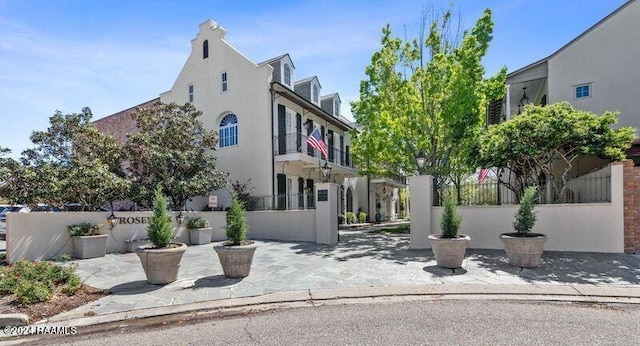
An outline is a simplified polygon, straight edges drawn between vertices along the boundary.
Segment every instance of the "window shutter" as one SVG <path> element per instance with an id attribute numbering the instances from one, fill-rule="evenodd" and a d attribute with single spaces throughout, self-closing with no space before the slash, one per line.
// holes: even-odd
<path id="1" fill-rule="evenodd" d="M 297 113 L 296 116 L 296 146 L 297 152 L 302 152 L 302 134 L 301 136 L 302 129 L 301 131 L 302 123 L 302 118 L 301 114 Z"/>
<path id="2" fill-rule="evenodd" d="M 305 184 L 304 178 L 299 177 L 298 180 L 298 205 L 300 209 L 304 209 L 304 182 Z"/>
<path id="3" fill-rule="evenodd" d="M 286 175 L 282 174 L 277 174 L 277 194 L 276 198 L 277 202 L 277 208 L 280 209 L 285 209 L 286 207 Z"/>
<path id="4" fill-rule="evenodd" d="M 345 164 L 344 147 L 344 137 L 342 136 L 340 136 L 340 163 L 343 167 Z"/>
<path id="5" fill-rule="evenodd" d="M 335 155 L 334 154 L 334 133 L 332 130 L 328 130 L 328 150 L 329 158 L 328 156 L 329 161 L 334 162 Z"/>
<path id="6" fill-rule="evenodd" d="M 312 133 L 313 129 L 313 121 L 308 119 L 306 122 L 307 126 L 307 137 Z M 307 145 L 307 151 L 308 155 L 313 156 L 314 156 L 314 149 L 311 145 Z"/>
<path id="7" fill-rule="evenodd" d="M 286 119 L 285 106 L 279 104 L 278 107 L 278 155 L 282 155 L 286 153 Z"/>
<path id="8" fill-rule="evenodd" d="M 314 189 L 314 180 L 312 179 L 307 179 L 306 182 L 306 186 L 309 192 L 308 194 L 307 207 L 310 208 L 315 208 Z"/>
<path id="9" fill-rule="evenodd" d="M 502 116 L 502 99 L 497 99 L 499 100 L 494 100 L 490 102 L 488 107 L 487 110 L 487 124 L 490 125 L 495 124 L 499 124 L 501 120 Z"/>

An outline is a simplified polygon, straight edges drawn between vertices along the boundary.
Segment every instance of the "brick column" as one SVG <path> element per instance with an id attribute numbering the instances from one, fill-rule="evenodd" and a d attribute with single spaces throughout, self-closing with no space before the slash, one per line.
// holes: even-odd
<path id="1" fill-rule="evenodd" d="M 633 160 L 628 160 L 623 163 L 623 184 L 624 206 L 624 253 L 636 253 L 640 252 L 640 167 L 634 167 Z"/>

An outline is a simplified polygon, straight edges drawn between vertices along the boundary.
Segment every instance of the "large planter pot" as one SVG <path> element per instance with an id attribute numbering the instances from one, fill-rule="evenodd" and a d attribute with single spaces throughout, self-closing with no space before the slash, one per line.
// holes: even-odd
<path id="1" fill-rule="evenodd" d="M 212 234 L 212 229 L 213 228 L 209 227 L 208 228 L 190 229 L 189 231 L 190 243 L 193 245 L 197 245 L 208 244 L 211 242 Z"/>
<path id="2" fill-rule="evenodd" d="M 160 285 L 170 283 L 176 281 L 182 257 L 187 248 L 185 243 L 170 243 L 169 247 L 157 249 L 153 244 L 144 245 L 137 248 L 136 253 L 140 259 L 148 281 L 150 283 Z"/>
<path id="3" fill-rule="evenodd" d="M 446 268 L 457 268 L 461 267 L 470 238 L 468 235 L 460 235 L 456 238 L 445 238 L 440 234 L 433 234 L 428 236 L 428 240 L 429 240 L 438 266 Z"/>
<path id="4" fill-rule="evenodd" d="M 106 253 L 106 246 L 107 242 L 108 234 L 102 234 L 104 235 L 81 236 L 72 236 L 73 242 L 74 252 L 75 258 L 85 259 L 89 258 L 104 257 Z"/>
<path id="5" fill-rule="evenodd" d="M 547 239 L 546 235 L 534 233 L 529 233 L 528 236 L 518 236 L 518 233 L 504 233 L 499 236 L 502 241 L 509 260 L 509 264 L 519 267 L 530 268 L 538 267 L 543 250 L 544 245 Z"/>
<path id="6" fill-rule="evenodd" d="M 249 275 L 254 254 L 257 245 L 253 243 L 248 245 L 243 245 L 231 246 L 225 245 L 213 246 L 216 252 L 223 269 L 225 276 L 231 278 L 243 278 Z"/>

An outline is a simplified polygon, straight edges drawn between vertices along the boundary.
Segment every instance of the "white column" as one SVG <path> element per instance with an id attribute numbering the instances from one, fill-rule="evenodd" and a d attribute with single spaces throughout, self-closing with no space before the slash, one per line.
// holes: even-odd
<path id="1" fill-rule="evenodd" d="M 410 203 L 411 207 L 410 224 L 410 249 L 426 249 L 430 247 L 427 237 L 431 232 L 431 211 L 432 203 L 433 181 L 432 176 L 424 175 L 426 176 L 415 176 L 409 177 Z"/>
<path id="2" fill-rule="evenodd" d="M 338 243 L 338 209 L 339 205 L 338 200 L 339 186 L 334 183 L 320 183 L 315 184 L 316 212 L 316 243 L 334 245 Z"/>

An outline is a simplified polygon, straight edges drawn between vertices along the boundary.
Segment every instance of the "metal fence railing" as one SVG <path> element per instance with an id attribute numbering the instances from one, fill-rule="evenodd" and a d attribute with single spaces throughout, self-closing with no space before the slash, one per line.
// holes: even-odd
<path id="1" fill-rule="evenodd" d="M 543 204 L 586 203 L 604 203 L 611 202 L 611 176 L 607 174 L 598 176 L 585 176 L 569 179 L 565 183 L 559 179 L 546 181 L 537 186 L 538 192 L 538 203 Z M 505 186 L 497 181 L 490 180 L 482 184 L 473 182 L 462 184 L 459 189 L 452 185 L 447 185 L 439 188 L 434 187 L 433 206 L 443 206 L 443 200 L 448 196 L 454 199 L 460 205 L 500 205 L 519 204 L 515 193 Z"/>
<path id="2" fill-rule="evenodd" d="M 312 193 L 305 193 L 303 194 L 284 194 L 272 196 L 251 196 L 249 201 L 246 204 L 246 210 L 250 211 L 273 210 L 300 210 L 315 209 L 315 195 Z"/>
<path id="3" fill-rule="evenodd" d="M 284 135 L 274 136 L 274 155 L 282 155 L 294 153 L 302 153 L 313 157 L 325 159 L 332 163 L 338 164 L 345 167 L 353 168 L 352 159 L 349 150 L 343 150 L 337 146 L 327 145 L 328 157 L 325 158 L 321 152 L 307 144 L 307 140 L 308 136 L 298 133 L 294 133 Z"/>

